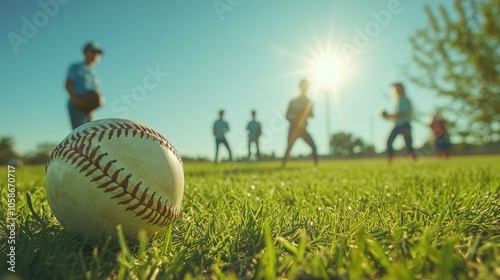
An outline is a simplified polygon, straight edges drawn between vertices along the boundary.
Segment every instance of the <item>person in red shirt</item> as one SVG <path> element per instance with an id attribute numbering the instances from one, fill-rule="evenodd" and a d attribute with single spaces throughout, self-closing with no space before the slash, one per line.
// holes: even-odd
<path id="1" fill-rule="evenodd" d="M 439 114 L 437 113 L 432 116 L 431 121 L 429 125 L 433 133 L 434 140 L 435 146 L 435 153 L 438 158 L 444 157 L 447 158 L 449 157 L 450 144 L 446 127 L 446 120 Z"/>

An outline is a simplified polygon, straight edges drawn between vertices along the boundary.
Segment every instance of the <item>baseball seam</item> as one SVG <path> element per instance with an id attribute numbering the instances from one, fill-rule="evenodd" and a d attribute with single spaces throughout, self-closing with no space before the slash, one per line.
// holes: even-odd
<path id="1" fill-rule="evenodd" d="M 106 162 L 104 158 L 109 155 L 100 151 L 100 146 L 92 147 L 91 143 L 100 142 L 106 137 L 110 139 L 114 137 L 118 138 L 123 135 L 126 137 L 136 137 L 150 139 L 169 149 L 177 158 L 182 166 L 182 161 L 175 149 L 166 138 L 157 132 L 149 128 L 139 124 L 121 123 L 111 123 L 85 129 L 75 133 L 67 138 L 57 146 L 51 154 L 47 163 L 46 168 L 56 159 L 64 160 L 71 165 L 75 166 L 80 173 L 85 172 L 86 177 L 91 176 L 91 182 L 100 182 L 97 188 L 102 189 L 104 193 L 113 193 L 112 199 L 120 199 L 119 205 L 127 206 L 126 211 L 131 211 L 138 217 L 153 225 L 161 227 L 167 226 L 172 219 L 177 219 L 179 215 L 178 209 L 174 209 L 165 204 L 169 201 L 162 202 L 161 196 L 155 199 L 156 192 L 151 193 L 149 187 L 143 190 L 141 181 L 134 185 L 130 185 L 129 180 L 133 174 L 127 174 L 123 179 L 119 181 L 120 173 L 125 172 L 124 168 L 112 170 L 117 160 L 113 159 Z"/>

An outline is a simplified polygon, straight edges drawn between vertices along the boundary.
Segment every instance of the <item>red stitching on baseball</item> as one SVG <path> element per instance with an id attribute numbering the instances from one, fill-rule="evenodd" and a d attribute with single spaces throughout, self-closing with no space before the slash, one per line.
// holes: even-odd
<path id="1" fill-rule="evenodd" d="M 151 219 L 155 219 L 157 214 L 154 215 L 153 218 L 151 218 L 151 216 L 154 212 L 155 211 L 150 211 L 149 214 L 148 213 L 145 217 L 144 215 L 144 219 Z M 143 211 L 146 209 L 148 208 L 143 208 L 145 209 Z"/>
<path id="2" fill-rule="evenodd" d="M 134 188 L 132 194 L 134 196 L 135 196 L 139 188 L 139 187 L 142 183 L 142 181 L 140 181 Z"/>
<path id="3" fill-rule="evenodd" d="M 126 208 L 126 211 L 134 211 L 143 207 L 135 216 L 140 218 L 154 225 L 165 226 L 173 219 L 177 219 L 179 215 L 178 210 L 170 207 L 165 203 L 161 202 L 161 197 L 155 200 L 156 192 L 148 197 L 148 193 L 151 190 L 147 188 L 140 193 L 141 180 L 134 186 L 131 192 L 128 189 L 129 184 L 132 174 L 129 174 L 119 182 L 120 173 L 125 170 L 122 168 L 116 170 L 110 174 L 110 170 L 116 162 L 116 159 L 107 161 L 105 165 L 101 165 L 101 161 L 109 154 L 99 152 L 100 146 L 93 148 L 91 144 L 96 136 L 97 142 L 101 142 L 108 132 L 108 139 L 114 137 L 119 138 L 122 134 L 128 137 L 130 132 L 133 138 L 139 135 L 140 138 L 151 139 L 159 144 L 167 147 L 177 158 L 180 164 L 183 164 L 179 155 L 167 139 L 157 132 L 147 127 L 138 124 L 120 123 L 114 124 L 104 124 L 80 131 L 67 138 L 57 146 L 51 154 L 47 163 L 46 168 L 56 159 L 61 159 L 79 169 L 79 172 L 84 173 L 86 177 L 91 175 L 100 170 L 103 174 L 96 174 L 90 181 L 95 182 L 108 178 L 97 186 L 98 189 L 103 189 L 104 193 L 119 192 L 111 197 L 113 199 L 121 199 L 130 196 L 124 200 L 121 200 L 118 204 L 127 206 L 135 200 L 139 200 Z"/>

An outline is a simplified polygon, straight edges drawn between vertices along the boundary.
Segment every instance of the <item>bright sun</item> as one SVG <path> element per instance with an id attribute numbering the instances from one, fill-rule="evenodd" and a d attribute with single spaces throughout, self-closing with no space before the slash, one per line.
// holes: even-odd
<path id="1" fill-rule="evenodd" d="M 320 89 L 331 89 L 339 84 L 342 78 L 345 71 L 345 66 L 341 57 L 332 52 L 319 55 L 315 60 L 312 70 L 312 75 L 313 83 L 317 84 Z"/>
<path id="2" fill-rule="evenodd" d="M 342 89 L 354 75 L 355 69 L 354 61 L 351 61 L 342 48 L 341 44 L 336 43 L 332 32 L 320 39 L 315 35 L 315 39 L 311 45 L 306 46 L 306 50 L 308 51 L 308 55 L 295 53 L 276 46 L 272 46 L 281 56 L 285 55 L 303 62 L 303 68 L 291 72 L 284 75 L 286 77 L 298 77 L 299 79 L 306 78 L 311 81 L 311 89 L 313 96 L 321 92 L 330 92 L 334 95 Z"/>
<path id="3" fill-rule="evenodd" d="M 355 77 L 357 65 L 356 61 L 353 61 L 341 44 L 335 41 L 333 33 L 329 32 L 326 36 L 322 36 L 320 40 L 315 34 L 313 43 L 311 44 L 311 40 L 306 40 L 309 44 L 305 47 L 307 53 L 302 52 L 296 53 L 277 46 L 272 46 L 279 55 L 288 57 L 301 62 L 301 68 L 297 70 L 287 73 L 282 76 L 284 78 L 308 79 L 311 83 L 310 96 L 311 100 L 316 100 L 320 95 L 324 96 L 325 113 L 326 121 L 326 130 L 328 137 L 328 143 L 330 143 L 331 128 L 330 125 L 331 121 L 330 116 L 330 103 L 329 98 L 333 97 L 336 106 L 335 111 L 339 120 L 343 122 L 341 101 L 339 95 L 343 92 L 343 88 L 348 85 L 349 81 Z"/>

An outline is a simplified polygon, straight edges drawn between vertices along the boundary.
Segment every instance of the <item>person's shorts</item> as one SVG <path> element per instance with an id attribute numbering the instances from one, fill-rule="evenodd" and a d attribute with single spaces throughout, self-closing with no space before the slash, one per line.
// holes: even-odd
<path id="1" fill-rule="evenodd" d="M 70 117 L 71 125 L 72 123 L 72 128 L 75 129 L 80 126 L 91 121 L 92 121 L 92 113 L 88 113 L 84 112 L 81 110 L 75 105 L 70 101 L 68 101 L 68 108 Z"/>

